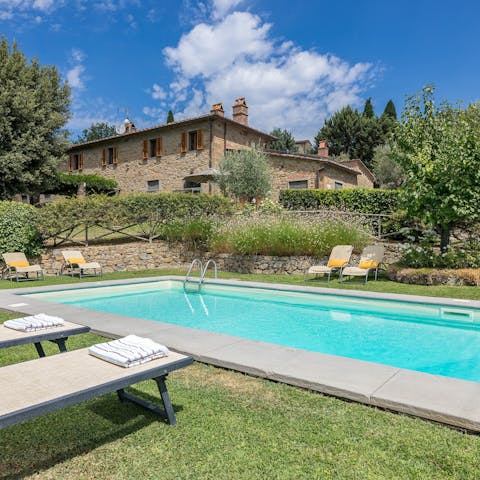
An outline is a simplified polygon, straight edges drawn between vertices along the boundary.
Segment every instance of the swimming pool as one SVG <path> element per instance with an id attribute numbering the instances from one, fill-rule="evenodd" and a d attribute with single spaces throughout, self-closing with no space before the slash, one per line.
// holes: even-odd
<path id="1" fill-rule="evenodd" d="M 480 310 L 459 306 L 367 298 L 345 295 L 311 293 L 215 284 L 205 284 L 200 294 L 193 288 L 184 289 L 180 281 L 163 280 L 154 282 L 29 294 L 41 300 L 77 306 L 89 309 L 168 323 L 317 352 L 326 353 L 439 375 L 480 382 Z"/>

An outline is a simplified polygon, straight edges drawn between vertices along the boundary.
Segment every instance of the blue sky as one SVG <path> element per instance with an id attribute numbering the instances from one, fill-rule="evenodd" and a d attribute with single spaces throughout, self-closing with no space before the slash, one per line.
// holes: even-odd
<path id="1" fill-rule="evenodd" d="M 297 139 L 312 138 L 331 113 L 347 104 L 361 108 L 366 98 L 371 97 L 378 114 L 391 97 L 400 113 L 406 94 L 414 94 L 427 83 L 436 83 L 438 99 L 479 101 L 480 67 L 478 48 L 478 23 L 480 2 L 467 0 L 454 3 L 443 0 L 366 1 L 350 0 L 325 1 L 209 0 L 200 1 L 186 0 L 0 0 L 0 32 L 11 42 L 15 40 L 28 57 L 38 56 L 42 64 L 55 64 L 72 86 L 72 116 L 67 127 L 75 133 L 97 121 L 121 124 L 126 111 L 139 128 L 165 123 L 168 108 L 173 109 L 176 120 L 209 112 L 211 103 L 222 102 L 228 117 L 235 97 L 245 96 L 249 105 L 250 125 L 266 131 L 278 127 L 292 130 Z"/>

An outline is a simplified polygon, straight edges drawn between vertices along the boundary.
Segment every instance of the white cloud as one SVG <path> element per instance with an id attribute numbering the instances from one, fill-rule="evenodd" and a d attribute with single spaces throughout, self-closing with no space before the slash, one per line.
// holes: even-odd
<path id="1" fill-rule="evenodd" d="M 86 69 L 83 63 L 86 57 L 84 53 L 79 49 L 73 48 L 71 51 L 69 61 L 71 68 L 67 71 L 66 76 L 67 80 L 69 84 L 72 89 L 82 90 L 84 87 L 84 74 Z"/>
<path id="2" fill-rule="evenodd" d="M 47 11 L 48 10 L 55 5 L 55 0 L 34 0 L 32 7 L 39 10 L 43 11 Z"/>
<path id="3" fill-rule="evenodd" d="M 216 19 L 221 18 L 227 13 L 234 8 L 243 2 L 243 0 L 212 0 L 213 6 L 213 18 Z"/>
<path id="4" fill-rule="evenodd" d="M 84 88 L 84 83 L 82 77 L 83 72 L 84 74 L 85 68 L 83 65 L 76 65 L 76 66 L 70 69 L 67 73 L 67 79 L 69 84 L 71 88 L 82 89 Z"/>
<path id="5" fill-rule="evenodd" d="M 151 94 L 153 99 L 160 100 L 162 100 L 166 98 L 166 93 L 162 87 L 155 83 L 152 88 L 152 92 Z"/>
<path id="6" fill-rule="evenodd" d="M 177 116 L 184 117 L 208 112 L 211 104 L 222 100 L 226 113 L 236 97 L 246 97 L 250 115 L 250 125 L 268 132 L 275 127 L 290 129 L 299 138 L 312 138 L 321 126 L 326 116 L 347 104 L 358 105 L 361 101 L 361 95 L 375 75 L 375 70 L 370 63 L 351 64 L 347 61 L 330 54 L 322 54 L 315 50 L 304 50 L 289 40 L 278 42 L 270 33 L 271 25 L 262 21 L 260 17 L 251 13 L 235 11 L 229 14 L 224 14 L 241 2 L 236 0 L 212 0 L 217 13 L 212 16 L 212 20 L 204 20 L 182 36 L 176 46 L 165 48 L 163 52 L 167 66 L 171 67 L 176 74 L 167 94 L 176 110 L 180 109 Z"/>

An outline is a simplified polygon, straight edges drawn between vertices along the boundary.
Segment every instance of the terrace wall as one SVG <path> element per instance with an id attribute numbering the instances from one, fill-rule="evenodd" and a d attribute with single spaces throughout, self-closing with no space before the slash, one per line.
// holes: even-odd
<path id="1" fill-rule="evenodd" d="M 182 244 L 158 241 L 151 243 L 139 242 L 93 245 L 80 248 L 87 261 L 98 261 L 103 267 L 104 272 L 127 271 L 134 271 L 151 269 L 182 268 L 186 271 L 193 258 L 198 257 L 204 260 L 214 258 L 220 270 L 231 272 L 246 273 L 285 274 L 299 274 L 304 272 L 307 267 L 320 261 L 326 262 L 327 258 L 321 259 L 305 256 L 276 257 L 270 256 L 245 256 L 233 254 L 217 254 L 209 252 L 197 252 L 185 250 Z M 60 272 L 62 265 L 61 249 L 53 248 L 41 255 L 40 262 L 44 268 L 47 275 L 55 275 Z M 394 244 L 387 245 L 386 263 L 392 263 L 399 259 L 398 247 Z M 359 257 L 353 256 L 352 261 L 354 265 Z M 71 249 L 78 249 L 77 245 Z M 66 246 L 63 250 L 69 250 Z"/>

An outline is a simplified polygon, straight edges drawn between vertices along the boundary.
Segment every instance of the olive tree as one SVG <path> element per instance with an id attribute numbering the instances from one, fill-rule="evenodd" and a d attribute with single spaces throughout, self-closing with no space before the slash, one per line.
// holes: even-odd
<path id="1" fill-rule="evenodd" d="M 220 164 L 220 171 L 215 180 L 219 185 L 224 195 L 230 195 L 243 202 L 246 201 L 250 202 L 265 198 L 269 193 L 271 189 L 271 173 L 266 154 L 258 148 L 255 147 L 247 149 L 227 152 Z"/>
<path id="2" fill-rule="evenodd" d="M 442 253 L 448 249 L 452 230 L 456 226 L 473 224 L 480 219 L 480 149 L 480 104 L 471 104 L 464 108 L 460 105 L 452 105 L 444 102 L 437 106 L 434 101 L 434 87 L 428 86 L 416 95 L 408 98 L 400 121 L 395 132 L 396 142 L 394 146 L 393 156 L 405 170 L 405 180 L 402 188 L 406 208 L 409 213 L 437 231 L 440 235 L 440 245 Z"/>

